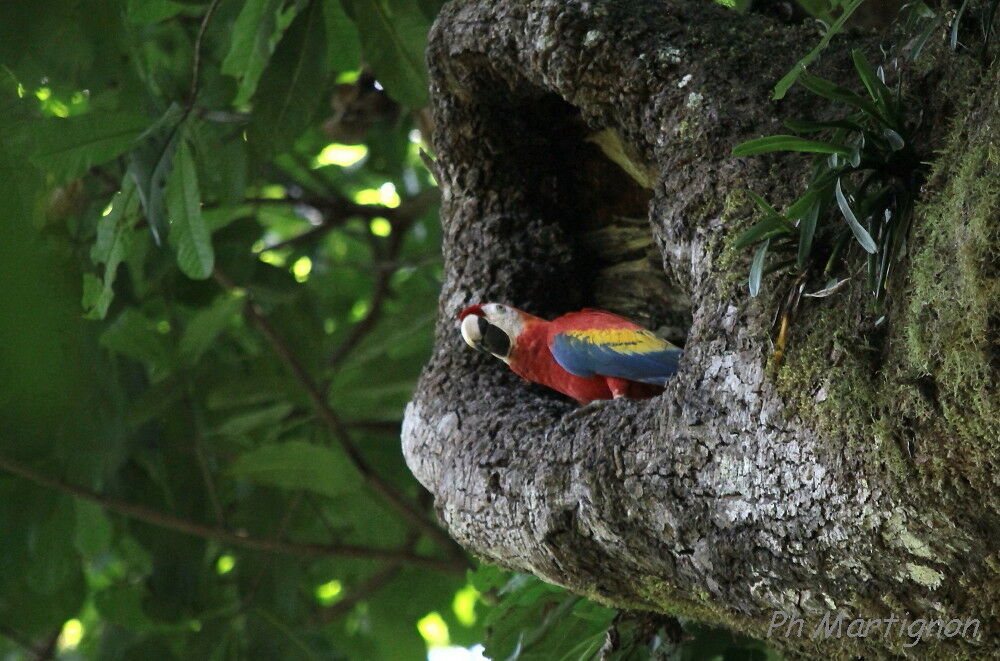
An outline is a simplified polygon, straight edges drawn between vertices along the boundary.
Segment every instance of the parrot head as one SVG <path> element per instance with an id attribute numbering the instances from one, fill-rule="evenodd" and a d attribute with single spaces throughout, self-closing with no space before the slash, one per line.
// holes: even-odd
<path id="1" fill-rule="evenodd" d="M 519 335 L 523 332 L 527 315 L 517 308 L 497 303 L 486 303 L 467 307 L 459 315 L 462 336 L 466 343 L 475 349 L 489 353 L 508 363 Z"/>

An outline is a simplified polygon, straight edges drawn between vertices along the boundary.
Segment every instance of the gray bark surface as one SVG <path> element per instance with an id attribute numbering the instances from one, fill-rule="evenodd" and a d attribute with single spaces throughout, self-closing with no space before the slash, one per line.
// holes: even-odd
<path id="1" fill-rule="evenodd" d="M 982 658 L 1000 652 L 998 621 L 997 370 L 1000 153 L 992 127 L 1000 125 L 1000 94 L 983 73 L 958 74 L 968 63 L 940 64 L 912 73 L 906 84 L 924 103 L 922 138 L 938 154 L 920 201 L 907 264 L 895 273 L 884 324 L 860 285 L 829 299 L 802 304 L 783 365 L 771 366 L 774 316 L 790 282 L 768 277 L 763 295 L 751 300 L 744 283 L 749 256 L 731 246 L 753 215 L 747 187 L 779 202 L 791 200 L 805 177 L 804 157 L 734 159 L 730 148 L 748 138 L 784 132 L 780 120 L 824 112 L 816 98 L 795 90 L 780 104 L 769 102 L 770 88 L 817 39 L 813 31 L 727 11 L 707 1 L 456 0 L 446 5 L 432 32 L 428 51 L 443 203 L 445 273 L 434 352 L 405 416 L 402 447 L 411 471 L 435 497 L 438 514 L 454 538 L 482 559 L 533 574 L 611 605 L 688 616 L 763 638 L 774 610 L 807 620 L 805 638 L 771 636 L 771 643 L 797 654 Z M 615 400 L 574 419 L 570 401 L 516 378 L 500 362 L 467 349 L 459 336 L 456 313 L 473 302 L 502 301 L 548 317 L 595 302 L 618 276 L 621 312 L 641 316 L 653 326 L 676 323 L 678 308 L 662 304 L 664 287 L 594 256 L 593 231 L 615 243 L 614 217 L 646 216 L 660 272 L 650 276 L 636 253 L 622 252 L 642 273 L 678 291 L 689 318 L 683 366 L 661 397 L 646 401 Z M 808 639 L 814 624 L 842 612 L 849 618 L 980 618 L 980 639 L 934 638 L 905 649 L 906 637 Z M 586 137 L 611 128 L 653 187 L 645 192 L 608 161 Z M 853 86 L 847 49 L 834 47 L 824 56 L 825 74 Z M 854 39 L 873 52 L 876 40 Z"/>

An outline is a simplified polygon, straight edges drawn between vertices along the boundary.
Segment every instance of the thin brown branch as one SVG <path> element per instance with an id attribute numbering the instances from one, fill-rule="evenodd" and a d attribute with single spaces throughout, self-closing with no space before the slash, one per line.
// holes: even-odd
<path id="1" fill-rule="evenodd" d="M 304 496 L 304 491 L 296 491 L 291 503 L 288 506 L 274 533 L 275 537 L 282 538 L 286 535 L 289 525 Z M 246 595 L 242 601 L 242 608 L 245 610 L 251 606 L 258 592 L 260 585 L 269 569 L 265 564 L 259 570 L 251 581 Z"/>
<path id="2" fill-rule="evenodd" d="M 399 564 L 394 563 L 387 566 L 371 575 L 348 596 L 315 614 L 315 620 L 318 625 L 326 625 L 347 614 L 360 602 L 370 597 L 385 586 L 400 573 L 401 568 Z"/>
<path id="3" fill-rule="evenodd" d="M 392 277 L 398 268 L 398 262 L 406 233 L 414 222 L 433 204 L 439 199 L 439 191 L 435 189 L 428 189 L 395 209 L 395 213 L 390 219 L 393 225 L 385 257 L 377 267 L 377 275 L 368 312 L 352 329 L 348 336 L 331 355 L 327 363 L 331 371 L 335 371 L 350 353 L 375 327 L 380 320 L 384 310 L 384 304 L 391 292 Z"/>
<path id="4" fill-rule="evenodd" d="M 395 261 L 398 256 L 398 249 L 391 248 L 387 256 L 391 263 L 379 266 L 369 308 L 365 315 L 352 329 L 348 336 L 331 355 L 327 364 L 331 371 L 336 370 L 342 362 L 353 350 L 374 328 L 382 316 L 384 304 L 390 293 L 392 277 L 396 270 Z"/>
<path id="5" fill-rule="evenodd" d="M 61 627 L 57 627 L 49 634 L 44 644 L 39 649 L 36 654 L 36 661 L 46 661 L 55 658 L 59 639 L 62 631 Z"/>
<path id="6" fill-rule="evenodd" d="M 199 78 L 203 40 L 209 23 L 217 8 L 221 0 L 213 0 L 207 9 L 201 22 L 194 46 L 192 66 L 192 78 L 188 96 L 184 111 L 184 118 L 188 116 L 194 107 L 199 87 Z"/>
<path id="7" fill-rule="evenodd" d="M 193 427 L 193 449 L 195 457 L 217 524 L 224 527 L 226 523 L 223 509 L 213 477 L 209 468 L 205 451 L 204 436 L 202 432 L 202 420 L 199 412 L 196 407 L 192 393 L 192 385 L 189 375 L 185 373 L 186 391 L 184 398 L 184 402 Z"/>
<path id="8" fill-rule="evenodd" d="M 31 653 L 35 659 L 41 658 L 43 651 L 42 646 L 37 646 L 19 633 L 0 622 L 0 636 L 6 638 L 11 642 L 20 647 L 27 652 Z"/>
<path id="9" fill-rule="evenodd" d="M 312 242 L 320 238 L 332 230 L 343 225 L 346 221 L 352 218 L 372 219 L 383 216 L 391 221 L 397 216 L 397 209 L 381 205 L 357 204 L 345 198 L 338 197 L 331 199 L 306 198 L 300 200 L 285 198 L 275 199 L 263 198 L 246 200 L 253 204 L 271 204 L 275 203 L 292 204 L 304 204 L 314 208 L 324 216 L 322 223 L 292 238 L 263 247 L 259 252 L 265 252 Z"/>
<path id="10" fill-rule="evenodd" d="M 311 494 L 306 494 L 306 502 L 312 508 L 327 531 L 331 538 L 335 539 L 351 531 L 353 527 L 347 526 L 342 526 L 338 529 L 329 518 L 327 512 L 320 506 L 315 497 Z"/>
<path id="11" fill-rule="evenodd" d="M 314 619 L 321 626 L 332 622 L 346 614 L 359 603 L 370 597 L 383 588 L 396 577 L 402 568 L 399 563 L 391 563 L 370 576 L 350 594 L 336 603 L 319 611 Z M 419 533 L 410 533 L 401 547 L 411 552 L 419 539 Z"/>
<path id="12" fill-rule="evenodd" d="M 397 550 L 372 548 L 346 544 L 325 544 L 293 542 L 281 539 L 254 536 L 245 533 L 182 518 L 140 505 L 97 493 L 36 470 L 16 460 L 0 456 L 0 469 L 23 478 L 37 485 L 52 489 L 97 504 L 103 508 L 143 522 L 193 536 L 254 550 L 316 558 L 335 556 L 387 561 L 413 565 L 448 573 L 463 573 L 467 567 L 465 563 L 423 556 Z"/>
<path id="13" fill-rule="evenodd" d="M 454 541 L 390 483 L 371 467 L 354 442 L 346 426 L 330 406 L 319 386 L 302 364 L 295 356 L 287 343 L 256 304 L 248 299 L 244 309 L 247 318 L 255 325 L 300 383 L 322 419 L 368 486 L 377 493 L 403 517 L 437 542 L 457 562 L 468 563 L 464 553 Z M 217 268 L 213 276 L 224 289 L 233 290 L 236 285 Z"/>

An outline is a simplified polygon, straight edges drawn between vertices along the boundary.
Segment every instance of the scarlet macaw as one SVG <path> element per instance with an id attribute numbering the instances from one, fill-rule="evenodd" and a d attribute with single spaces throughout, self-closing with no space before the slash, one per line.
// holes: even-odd
<path id="1" fill-rule="evenodd" d="M 682 350 L 625 318 L 602 310 L 587 308 L 548 321 L 513 307 L 497 303 L 487 303 L 469 306 L 459 314 L 463 339 L 472 347 L 490 353 L 508 364 L 512 371 L 527 380 L 544 385 L 567 395 L 583 405 L 596 400 L 624 397 L 649 398 L 661 392 L 666 380 L 676 372 Z"/>

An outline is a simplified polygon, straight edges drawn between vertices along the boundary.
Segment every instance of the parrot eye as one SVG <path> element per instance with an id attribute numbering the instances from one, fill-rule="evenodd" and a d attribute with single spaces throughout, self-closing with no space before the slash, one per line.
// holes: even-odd
<path id="1" fill-rule="evenodd" d="M 510 339 L 506 333 L 498 327 L 485 322 L 486 329 L 482 328 L 484 324 L 484 320 L 480 317 L 480 329 L 482 332 L 482 344 L 486 350 L 495 355 L 502 357 L 506 357 L 510 351 L 511 345 Z"/>

